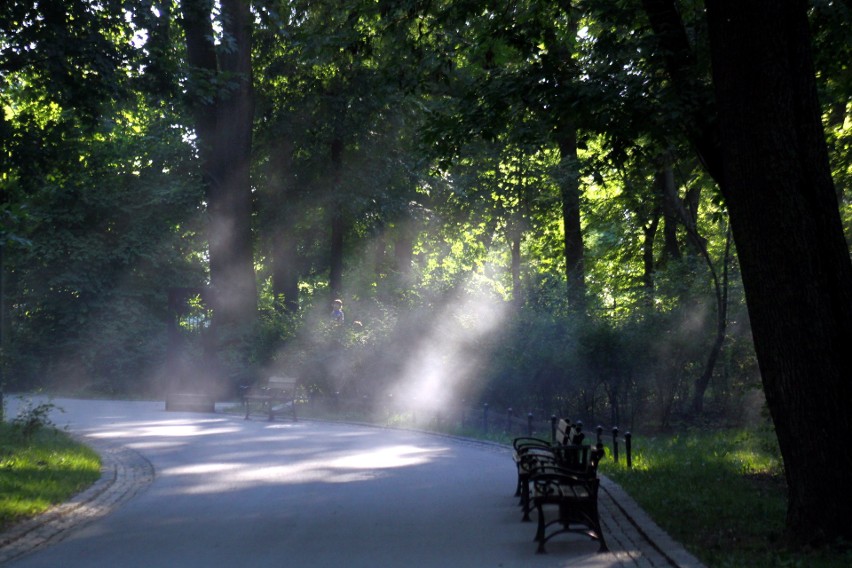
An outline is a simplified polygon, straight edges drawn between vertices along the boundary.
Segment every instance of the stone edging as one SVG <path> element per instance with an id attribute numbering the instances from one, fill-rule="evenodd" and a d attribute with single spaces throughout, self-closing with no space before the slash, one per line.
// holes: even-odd
<path id="1" fill-rule="evenodd" d="M 154 469 L 151 463 L 135 450 L 91 437 L 77 437 L 76 439 L 92 448 L 100 455 L 102 463 L 101 476 L 95 483 L 66 502 L 55 506 L 35 517 L 21 522 L 0 533 L 0 564 L 4 563 L 61 540 L 67 536 L 72 528 L 77 529 L 108 514 L 148 486 L 154 480 Z"/>

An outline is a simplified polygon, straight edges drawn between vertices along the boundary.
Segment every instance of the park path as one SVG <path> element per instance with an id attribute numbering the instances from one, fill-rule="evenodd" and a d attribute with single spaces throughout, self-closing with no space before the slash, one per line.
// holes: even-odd
<path id="1" fill-rule="evenodd" d="M 97 449 L 104 458 L 104 476 L 95 486 L 45 515 L 0 535 L 0 564 L 21 568 L 176 567 L 398 567 L 414 568 L 541 567 L 699 566 L 698 562 L 651 523 L 619 488 L 605 479 L 601 498 L 602 522 L 612 553 L 596 554 L 597 544 L 583 537 L 561 536 L 548 543 L 548 555 L 535 555 L 532 523 L 522 523 L 512 490 L 516 476 L 508 447 L 411 431 L 312 421 L 286 422 L 246 421 L 236 415 L 165 412 L 163 402 L 127 402 L 60 399 L 53 401 L 64 412 L 54 411 L 51 419 Z M 8 416 L 15 416 L 15 399 L 7 399 Z"/>

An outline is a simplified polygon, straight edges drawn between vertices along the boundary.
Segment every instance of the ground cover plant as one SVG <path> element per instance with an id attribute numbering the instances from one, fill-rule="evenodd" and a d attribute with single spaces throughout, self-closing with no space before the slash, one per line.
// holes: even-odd
<path id="1" fill-rule="evenodd" d="M 852 553 L 834 549 L 792 551 L 785 547 L 783 538 L 786 507 L 786 488 L 782 465 L 774 435 L 768 431 L 738 430 L 701 431 L 691 430 L 681 434 L 634 438 L 633 468 L 628 470 L 623 459 L 618 465 L 607 459 L 600 464 L 602 472 L 621 485 L 664 530 L 711 568 L 740 566 L 761 567 L 779 566 L 838 567 L 852 565 Z"/>
<path id="2" fill-rule="evenodd" d="M 75 441 L 68 435 L 42 420 L 45 415 L 37 411 L 22 416 L 10 422 L 0 422 L 0 531 L 25 518 L 42 513 L 52 506 L 63 502 L 73 495 L 89 486 L 99 478 L 101 465 L 99 456 L 91 449 Z"/>

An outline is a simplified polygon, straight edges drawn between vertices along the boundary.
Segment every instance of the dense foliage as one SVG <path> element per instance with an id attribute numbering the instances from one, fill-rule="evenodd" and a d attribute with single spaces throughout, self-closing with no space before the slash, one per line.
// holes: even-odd
<path id="1" fill-rule="evenodd" d="M 253 5 L 252 65 L 254 114 L 251 176 L 253 256 L 260 306 L 254 329 L 238 337 L 219 338 L 203 293 L 211 284 L 207 204 L 197 109 L 233 96 L 236 78 L 222 66 L 215 77 L 191 62 L 187 54 L 185 10 L 213 7 L 203 2 L 72 2 L 4 5 L 0 12 L 0 119 L 0 203 L 2 259 L 2 381 L 8 390 L 45 386 L 78 392 L 162 395 L 189 374 L 224 374 L 229 387 L 273 370 L 297 373 L 313 395 L 406 396 L 432 407 L 450 398 L 574 416 L 621 425 L 670 426 L 678 421 L 737 420 L 760 386 L 742 288 L 724 202 L 684 136 L 694 109 L 711 104 L 702 4 L 686 1 L 683 13 L 698 58 L 688 98 L 673 92 L 640 6 L 633 2 L 578 2 L 569 9 L 541 2 L 517 2 L 504 8 L 478 2 L 313 2 L 262 0 Z M 815 2 L 811 12 L 826 130 L 845 229 L 852 233 L 849 84 L 846 67 L 850 13 L 837 2 Z M 219 23 L 229 4 L 209 12 L 220 59 L 241 48 Z M 331 293 L 344 299 L 346 319 L 342 327 L 329 320 Z M 168 299 L 177 288 L 194 290 L 176 304 Z"/>

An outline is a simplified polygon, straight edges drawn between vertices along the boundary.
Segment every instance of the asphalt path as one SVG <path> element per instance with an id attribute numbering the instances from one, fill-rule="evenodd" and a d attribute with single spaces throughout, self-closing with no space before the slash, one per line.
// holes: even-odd
<path id="1" fill-rule="evenodd" d="M 123 479 L 132 479 L 133 492 L 123 488 L 124 501 L 117 497 L 43 544 L 6 563 L 17 568 L 132 567 L 391 567 L 604 567 L 632 565 L 611 539 L 612 554 L 597 554 L 598 544 L 583 536 L 565 535 L 550 541 L 547 555 L 535 555 L 534 523 L 522 523 L 514 494 L 515 469 L 507 447 L 411 431 L 327 422 L 244 420 L 239 415 L 165 412 L 163 402 L 121 402 L 60 399 L 53 401 L 62 410 L 51 413 L 52 421 L 109 455 L 110 448 L 125 453 Z M 121 485 L 113 481 L 104 485 L 103 496 Z M 15 414 L 15 399 L 7 399 L 7 415 Z"/>

